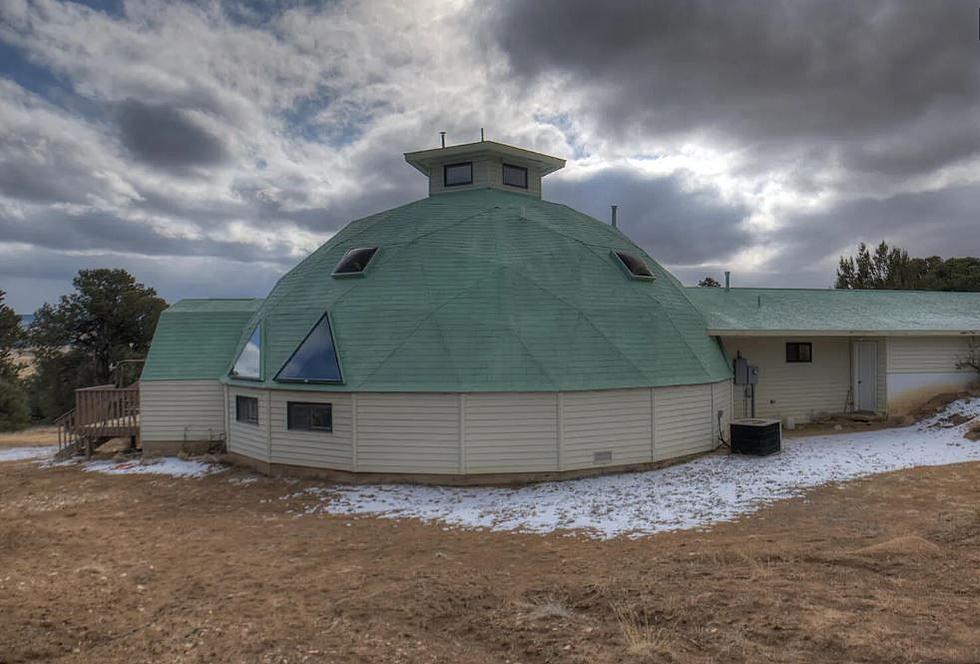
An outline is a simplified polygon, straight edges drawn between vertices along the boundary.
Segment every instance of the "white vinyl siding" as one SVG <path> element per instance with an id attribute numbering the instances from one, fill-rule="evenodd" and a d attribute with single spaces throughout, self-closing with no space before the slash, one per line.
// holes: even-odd
<path id="1" fill-rule="evenodd" d="M 191 380 L 185 381 L 165 380 L 161 381 L 144 381 L 140 383 L 141 440 L 148 442 L 189 442 L 223 440 L 225 423 L 223 412 L 224 402 L 224 387 L 218 380 Z"/>
<path id="2" fill-rule="evenodd" d="M 528 189 L 504 185 L 502 176 L 504 160 L 497 158 L 472 160 L 461 157 L 458 161 L 453 161 L 448 163 L 464 163 L 471 160 L 473 164 L 473 184 L 445 187 L 444 182 L 444 165 L 439 165 L 434 167 L 430 175 L 430 194 L 435 194 L 476 189 L 483 189 L 491 187 L 513 192 L 532 194 L 540 199 L 541 193 L 541 179 L 540 170 L 529 164 L 524 164 L 519 161 L 507 161 L 515 165 L 528 167 Z"/>
<path id="3" fill-rule="evenodd" d="M 970 337 L 892 337 L 888 339 L 887 366 L 888 373 L 946 373 L 969 370 L 958 369 L 956 365 L 968 355 L 970 347 Z"/>
<path id="4" fill-rule="evenodd" d="M 967 359 L 976 337 L 959 336 L 937 337 L 903 337 L 888 337 L 887 344 L 887 395 L 888 411 L 890 415 L 899 415 L 909 412 L 938 394 L 958 392 L 967 388 L 978 376 L 970 369 L 958 368 L 957 364 Z"/>
<path id="5" fill-rule="evenodd" d="M 562 395 L 562 418 L 564 442 L 563 469 L 576 469 L 607 465 L 622 465 L 652 461 L 652 446 L 651 391 L 646 389 L 581 392 L 569 392 Z M 609 461 L 602 460 L 604 453 L 609 453 Z M 600 461 L 595 461 L 596 453 L 600 453 Z M 666 390 L 675 388 L 660 388 Z"/>
<path id="6" fill-rule="evenodd" d="M 732 403 L 733 387 L 730 381 L 716 383 L 711 386 L 712 392 L 712 406 L 711 410 L 712 414 L 713 437 L 716 441 L 721 435 L 727 442 L 729 435 L 729 424 L 732 418 Z M 723 412 L 719 422 L 718 411 Z"/>
<path id="7" fill-rule="evenodd" d="M 490 187 L 492 175 L 492 163 L 488 160 L 474 160 L 461 158 L 457 161 L 451 161 L 452 164 L 472 162 L 473 174 L 473 182 L 469 185 L 461 185 L 445 187 L 445 176 L 444 165 L 435 166 L 430 176 L 430 194 L 435 194 L 476 189 L 484 189 Z"/>
<path id="8" fill-rule="evenodd" d="M 723 411 L 722 426 L 727 427 L 731 406 L 731 383 L 671 387 L 553 393 L 479 393 L 459 394 L 389 393 L 341 393 L 246 390 L 237 387 L 229 390 L 230 451 L 271 463 L 369 473 L 460 474 L 535 473 L 629 465 L 668 459 L 714 449 L 719 435 L 717 411 Z M 328 403 L 332 404 L 333 432 L 296 431 L 287 429 L 287 403 L 291 401 Z M 235 421 L 235 396 L 240 394 L 259 398 L 259 426 Z"/>
<path id="9" fill-rule="evenodd" d="M 756 389 L 756 417 L 782 419 L 793 417 L 800 421 L 807 421 L 822 413 L 843 413 L 846 409 L 851 387 L 851 339 L 846 337 L 797 337 L 726 338 L 722 341 L 726 352 L 733 359 L 740 352 L 750 365 L 759 366 L 759 377 Z M 812 362 L 786 362 L 786 342 L 812 342 Z M 735 385 L 734 390 L 735 417 L 748 417 L 751 409 L 744 395 L 746 386 Z"/>
<path id="10" fill-rule="evenodd" d="M 353 471 L 352 415 L 351 396 L 345 393 L 288 392 L 273 391 L 271 405 L 271 440 L 270 459 L 273 463 Z M 320 403 L 331 403 L 332 431 L 316 431 L 288 430 L 287 425 L 287 402 Z"/>
<path id="11" fill-rule="evenodd" d="M 715 439 L 713 433 L 715 429 L 711 385 L 695 385 L 666 388 L 659 388 L 654 391 L 654 419 L 655 425 L 654 460 L 661 460 L 709 450 L 715 446 Z"/>
<path id="12" fill-rule="evenodd" d="M 465 412 L 463 421 L 465 470 L 472 473 L 505 472 L 534 472 L 555 470 L 558 462 L 558 438 L 557 395 L 553 393 L 503 393 L 499 394 L 468 394 L 464 396 Z"/>
<path id="13" fill-rule="evenodd" d="M 228 451 L 246 456 L 264 462 L 269 462 L 269 409 L 270 391 L 265 391 L 237 388 L 229 389 L 228 404 L 228 420 L 229 424 Z M 257 398 L 259 419 L 258 425 L 236 421 L 236 399 L 238 395 Z"/>
<path id="14" fill-rule="evenodd" d="M 357 394 L 357 470 L 362 472 L 415 473 L 458 473 L 460 456 L 459 435 L 459 397 L 455 394 Z"/>

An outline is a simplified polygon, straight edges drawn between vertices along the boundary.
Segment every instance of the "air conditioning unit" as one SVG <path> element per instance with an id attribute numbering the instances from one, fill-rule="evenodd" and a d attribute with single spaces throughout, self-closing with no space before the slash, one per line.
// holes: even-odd
<path id="1" fill-rule="evenodd" d="M 732 453 L 748 454 L 762 456 L 773 454 L 781 451 L 781 422 L 777 419 L 748 418 L 732 420 L 730 424 L 730 437 Z"/>

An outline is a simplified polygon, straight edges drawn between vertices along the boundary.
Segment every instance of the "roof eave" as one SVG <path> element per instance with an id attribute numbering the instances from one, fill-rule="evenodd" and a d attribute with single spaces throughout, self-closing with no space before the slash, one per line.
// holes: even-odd
<path id="1" fill-rule="evenodd" d="M 476 157 L 490 153 L 500 154 L 516 159 L 534 163 L 538 167 L 541 176 L 547 175 L 564 167 L 567 162 L 563 159 L 493 141 L 483 141 L 474 143 L 462 144 L 439 148 L 404 153 L 404 157 L 407 162 L 425 175 L 429 174 L 431 164 L 444 162 L 447 157 L 454 158 Z"/>
<path id="2" fill-rule="evenodd" d="M 711 336 L 730 337 L 780 337 L 791 336 L 854 337 L 877 336 L 980 336 L 980 330 L 951 329 L 939 330 L 890 330 L 886 329 L 870 330 L 798 329 L 783 329 L 777 330 L 709 328 L 707 333 Z"/>

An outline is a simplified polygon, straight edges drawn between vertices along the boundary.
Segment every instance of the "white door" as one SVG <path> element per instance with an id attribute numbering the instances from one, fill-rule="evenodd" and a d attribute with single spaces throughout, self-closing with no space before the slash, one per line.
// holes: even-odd
<path id="1" fill-rule="evenodd" d="M 854 407 L 855 411 L 875 411 L 877 406 L 877 343 L 873 341 L 859 341 L 853 343 L 852 377 L 853 381 Z"/>

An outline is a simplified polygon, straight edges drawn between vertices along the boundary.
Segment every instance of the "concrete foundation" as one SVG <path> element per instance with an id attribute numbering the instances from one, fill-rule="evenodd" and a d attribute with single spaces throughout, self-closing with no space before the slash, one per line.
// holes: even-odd
<path id="1" fill-rule="evenodd" d="M 248 468 L 265 475 L 283 477 L 313 478 L 348 484 L 412 484 L 450 486 L 510 486 L 629 472 L 637 472 L 662 468 L 692 460 L 717 451 L 693 454 L 662 461 L 557 472 L 523 473 L 498 473 L 465 475 L 400 473 L 358 473 L 330 469 L 269 463 L 231 452 L 222 455 L 222 460 L 231 464 Z"/>
<path id="2" fill-rule="evenodd" d="M 182 452 L 187 454 L 196 455 L 208 453 L 214 447 L 222 443 L 218 441 L 143 441 L 142 446 L 142 450 L 143 456 L 149 458 L 167 456 L 176 456 Z"/>

